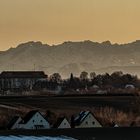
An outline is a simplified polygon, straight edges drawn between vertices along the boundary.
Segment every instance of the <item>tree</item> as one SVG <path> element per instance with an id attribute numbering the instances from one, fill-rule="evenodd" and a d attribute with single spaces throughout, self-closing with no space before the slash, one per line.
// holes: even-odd
<path id="1" fill-rule="evenodd" d="M 50 79 L 51 81 L 59 83 L 61 80 L 61 75 L 58 73 L 54 73 L 54 74 L 50 76 Z"/>
<path id="2" fill-rule="evenodd" d="M 122 79 L 123 73 L 124 72 L 118 71 L 111 74 L 112 84 L 112 85 L 117 88 L 123 87 L 122 83 Z"/>
<path id="3" fill-rule="evenodd" d="M 90 79 L 92 80 L 96 77 L 96 73 L 95 72 L 91 72 L 90 75 Z"/>
<path id="4" fill-rule="evenodd" d="M 81 71 L 80 78 L 82 80 L 87 80 L 88 78 L 88 73 L 84 71 L 82 73 Z"/>
<path id="5" fill-rule="evenodd" d="M 70 77 L 70 81 L 73 81 L 74 79 L 73 73 L 71 73 Z"/>

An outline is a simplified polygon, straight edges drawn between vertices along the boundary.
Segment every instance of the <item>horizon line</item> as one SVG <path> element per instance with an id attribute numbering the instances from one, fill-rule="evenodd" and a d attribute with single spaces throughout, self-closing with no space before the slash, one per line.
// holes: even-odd
<path id="1" fill-rule="evenodd" d="M 109 40 L 100 41 L 96 41 L 85 39 L 87 40 L 69 40 L 63 41 L 60 43 L 53 44 L 55 43 L 50 44 L 43 42 L 45 41 L 34 40 L 36 41 L 31 40 L 33 41 L 29 40 L 24 42 L 19 43 L 15 46 L 14 47 L 10 47 L 4 50 L 0 50 L 0 52 L 4 52 L 9 50 L 10 49 L 16 49 L 19 45 L 33 42 L 34 43 L 38 43 L 38 42 L 42 44 L 43 45 L 47 45 L 51 47 L 61 45 L 65 43 L 73 43 L 88 42 L 97 43 L 101 44 L 107 42 L 108 42 L 112 45 L 116 45 L 115 44 L 119 45 L 123 45 L 130 44 L 135 42 L 140 41 L 140 39 L 137 39 L 129 42 L 121 43 L 113 42 Z"/>

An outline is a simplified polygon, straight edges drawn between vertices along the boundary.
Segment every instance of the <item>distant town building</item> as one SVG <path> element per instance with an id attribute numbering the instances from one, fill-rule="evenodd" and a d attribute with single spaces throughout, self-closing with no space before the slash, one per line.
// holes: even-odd
<path id="1" fill-rule="evenodd" d="M 1 90 L 6 91 L 11 90 L 9 91 L 22 90 L 32 90 L 34 84 L 39 80 L 43 79 L 47 79 L 47 75 L 42 71 L 5 71 L 0 74 L 0 86 Z"/>
<path id="2" fill-rule="evenodd" d="M 107 91 L 105 90 L 98 90 L 96 93 L 96 94 L 101 95 L 107 94 Z"/>
<path id="3" fill-rule="evenodd" d="M 53 128 L 63 129 L 66 128 L 71 128 L 70 124 L 66 118 L 64 117 L 60 117 L 62 118 L 58 118 L 56 123 L 54 124 Z"/>
<path id="4" fill-rule="evenodd" d="M 93 85 L 92 88 L 95 89 L 99 89 L 99 86 L 95 85 Z"/>
<path id="5" fill-rule="evenodd" d="M 95 116 L 89 111 L 84 111 L 80 112 L 78 116 L 74 118 L 73 122 L 74 120 L 74 127 L 77 128 L 87 128 L 98 127 L 102 127 L 101 123 L 97 120 Z"/>
<path id="6" fill-rule="evenodd" d="M 49 122 L 45 119 L 41 113 L 35 110 L 31 111 L 24 117 L 20 123 L 20 129 L 49 129 L 50 127 L 50 126 Z"/>

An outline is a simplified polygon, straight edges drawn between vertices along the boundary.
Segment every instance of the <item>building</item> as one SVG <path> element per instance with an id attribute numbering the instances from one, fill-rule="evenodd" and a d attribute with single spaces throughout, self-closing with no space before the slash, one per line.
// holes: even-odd
<path id="1" fill-rule="evenodd" d="M 54 124 L 53 128 L 63 129 L 66 128 L 71 128 L 70 124 L 66 118 L 64 117 L 60 117 L 62 118 L 58 118 L 56 123 Z"/>
<path id="2" fill-rule="evenodd" d="M 24 91 L 27 90 L 32 90 L 34 84 L 39 80 L 43 79 L 47 79 L 47 75 L 42 71 L 5 71 L 0 74 L 0 87 L 2 91 L 9 91 L 24 90 Z"/>
<path id="3" fill-rule="evenodd" d="M 101 123 L 100 123 L 94 115 L 89 111 L 84 111 L 80 112 L 78 116 L 74 118 L 75 119 L 71 121 L 75 121 L 71 123 L 74 123 L 74 127 L 77 128 L 87 128 L 98 127 L 102 127 Z"/>
<path id="4" fill-rule="evenodd" d="M 19 129 L 20 128 L 20 124 L 19 124 L 22 120 L 22 118 L 18 116 L 16 116 L 12 118 L 12 120 L 8 123 L 7 128 L 8 129 Z"/>
<path id="5" fill-rule="evenodd" d="M 32 111 L 31 111 L 28 113 L 27 114 L 22 120 L 20 123 L 20 129 L 49 129 L 50 128 L 50 124 L 49 123 L 43 116 L 39 111 L 34 110 Z"/>

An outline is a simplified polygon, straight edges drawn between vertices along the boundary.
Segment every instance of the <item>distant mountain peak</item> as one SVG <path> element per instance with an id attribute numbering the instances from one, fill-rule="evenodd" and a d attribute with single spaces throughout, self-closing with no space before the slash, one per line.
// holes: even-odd
<path id="1" fill-rule="evenodd" d="M 109 46 L 112 45 L 110 41 L 108 40 L 103 42 L 100 44 L 105 45 Z"/>
<path id="2" fill-rule="evenodd" d="M 42 42 L 38 41 L 37 42 L 31 41 L 23 43 L 22 43 L 18 45 L 18 47 L 27 46 L 42 46 Z"/>
<path id="3" fill-rule="evenodd" d="M 39 41 L 31 41 L 24 43 L 20 44 L 17 48 L 10 49 L 6 51 L 2 52 L 0 52 L 0 67 L 1 71 L 6 70 L 12 70 L 13 66 L 15 63 L 14 70 L 31 70 L 34 68 L 34 64 L 35 64 L 36 70 L 42 70 L 46 72 L 47 74 L 51 74 L 56 72 L 60 72 L 60 74 L 64 75 L 69 76 L 70 73 L 74 73 L 78 74 L 82 71 L 92 72 L 96 69 L 99 69 L 105 67 L 118 66 L 122 67 L 123 66 L 130 66 L 128 67 L 140 66 L 140 40 L 137 40 L 134 42 L 126 44 L 113 44 L 112 45 L 110 41 L 105 41 L 101 43 L 95 42 L 88 40 L 84 40 L 86 41 L 78 41 L 76 42 L 68 41 L 61 44 L 56 45 L 52 46 L 45 44 Z M 139 74 L 140 69 L 136 68 L 135 69 Z M 109 72 L 108 68 L 107 71 L 105 69 L 104 72 Z M 117 71 L 117 68 L 112 69 Z"/>
<path id="4" fill-rule="evenodd" d="M 42 46 L 48 47 L 49 45 L 48 44 L 44 44 L 40 41 L 30 41 L 28 42 L 22 43 L 17 46 L 17 48 L 33 48 L 36 47 L 34 48 L 40 47 L 44 47 Z"/>

